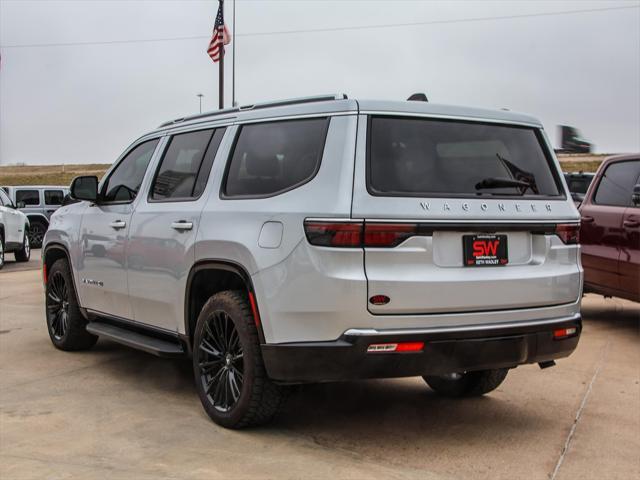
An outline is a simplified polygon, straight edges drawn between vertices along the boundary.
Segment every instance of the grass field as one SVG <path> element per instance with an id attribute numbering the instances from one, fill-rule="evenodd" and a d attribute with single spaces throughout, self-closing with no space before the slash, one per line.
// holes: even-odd
<path id="1" fill-rule="evenodd" d="M 0 166 L 0 186 L 5 185 L 69 185 L 73 178 L 80 175 L 96 175 L 100 178 L 110 166 L 109 164 L 77 164 L 75 165 L 54 165 L 44 166 L 40 165 L 6 166 Z M 581 171 L 588 172 L 594 172 L 607 155 L 558 155 L 564 171 L 573 172 Z"/>

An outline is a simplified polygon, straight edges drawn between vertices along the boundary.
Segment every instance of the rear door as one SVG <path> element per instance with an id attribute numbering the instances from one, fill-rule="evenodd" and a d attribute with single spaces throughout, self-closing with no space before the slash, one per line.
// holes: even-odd
<path id="1" fill-rule="evenodd" d="M 65 194 L 64 189 L 44 189 L 43 193 L 44 199 L 44 210 L 47 217 L 50 218 L 57 208 L 59 208 L 62 204 Z"/>
<path id="2" fill-rule="evenodd" d="M 532 127 L 412 117 L 374 115 L 361 118 L 358 145 L 367 145 L 357 153 L 352 217 L 365 220 L 365 268 L 368 281 L 369 310 L 375 314 L 422 314 L 442 312 L 465 312 L 558 305 L 577 301 L 580 296 L 580 273 L 575 242 L 577 214 L 572 202 L 566 196 L 542 132 Z M 379 295 L 389 300 L 379 302 L 372 298 Z"/>
<path id="3" fill-rule="evenodd" d="M 599 177 L 587 201 L 583 203 L 580 209 L 581 215 L 581 229 L 582 261 L 585 271 L 585 284 L 598 287 L 605 291 L 616 291 L 625 289 L 621 279 L 619 261 L 626 262 L 631 253 L 625 253 L 625 259 L 621 259 L 621 252 L 626 242 L 625 229 L 623 225 L 625 212 L 630 204 L 632 187 L 637 179 L 637 162 L 626 161 L 610 163 Z"/>
<path id="4" fill-rule="evenodd" d="M 202 210 L 207 197 L 205 193 L 214 159 L 226 128 L 210 129 L 173 135 L 169 140 L 159 164 L 156 168 L 149 190 L 140 200 L 133 215 L 129 232 L 129 242 L 127 250 L 129 295 L 132 304 L 134 319 L 138 322 L 173 331 L 178 330 L 177 322 L 184 318 L 184 294 L 189 271 L 195 260 L 194 245 Z"/>

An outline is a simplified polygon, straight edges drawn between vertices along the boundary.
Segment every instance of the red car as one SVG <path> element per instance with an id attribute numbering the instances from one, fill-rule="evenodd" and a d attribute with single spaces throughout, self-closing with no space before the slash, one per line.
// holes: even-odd
<path id="1" fill-rule="evenodd" d="M 580 208 L 581 219 L 580 242 L 582 246 L 582 261 L 585 273 L 584 284 L 585 292 L 593 292 L 608 296 L 614 296 L 640 302 L 640 155 L 627 155 L 608 158 L 601 164 Z"/>

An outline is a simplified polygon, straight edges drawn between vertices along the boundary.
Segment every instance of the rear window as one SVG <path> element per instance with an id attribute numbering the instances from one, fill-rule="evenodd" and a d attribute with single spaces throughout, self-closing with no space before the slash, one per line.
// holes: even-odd
<path id="1" fill-rule="evenodd" d="M 274 122 L 246 125 L 242 127 L 228 168 L 224 191 L 225 197 L 262 197 L 275 195 L 293 189 L 311 180 L 319 168 L 323 152 L 328 125 L 328 118 L 310 119 Z"/>
<path id="2" fill-rule="evenodd" d="M 44 193 L 45 205 L 61 205 L 64 198 L 64 192 L 61 190 L 45 190 Z"/>
<path id="3" fill-rule="evenodd" d="M 16 204 L 23 202 L 25 206 L 36 206 L 40 204 L 39 194 L 39 190 L 16 190 Z"/>
<path id="4" fill-rule="evenodd" d="M 531 128 L 467 122 L 393 117 L 372 117 L 369 130 L 368 169 L 368 189 L 373 195 L 422 196 L 508 196 L 539 197 L 560 196 L 557 177 L 553 172 L 537 131 Z"/>

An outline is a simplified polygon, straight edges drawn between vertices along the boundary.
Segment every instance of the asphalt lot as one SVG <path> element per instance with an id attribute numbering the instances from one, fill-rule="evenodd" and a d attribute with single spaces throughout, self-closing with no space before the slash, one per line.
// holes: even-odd
<path id="1" fill-rule="evenodd" d="M 53 349 L 46 332 L 37 250 L 30 265 L 13 265 L 10 259 L 0 274 L 0 479 L 46 478 L 55 479 L 78 478 L 297 478 L 508 479 L 623 479 L 640 478 L 640 304 L 588 295 L 583 302 L 584 332 L 576 353 L 544 372 L 534 365 L 516 368 L 498 390 L 483 398 L 453 401 L 436 397 L 419 378 L 307 386 L 296 390 L 278 421 L 263 429 L 230 432 L 213 425 L 203 412 L 194 389 L 189 362 L 159 359 L 103 340 L 91 351 L 71 354 Z"/>

